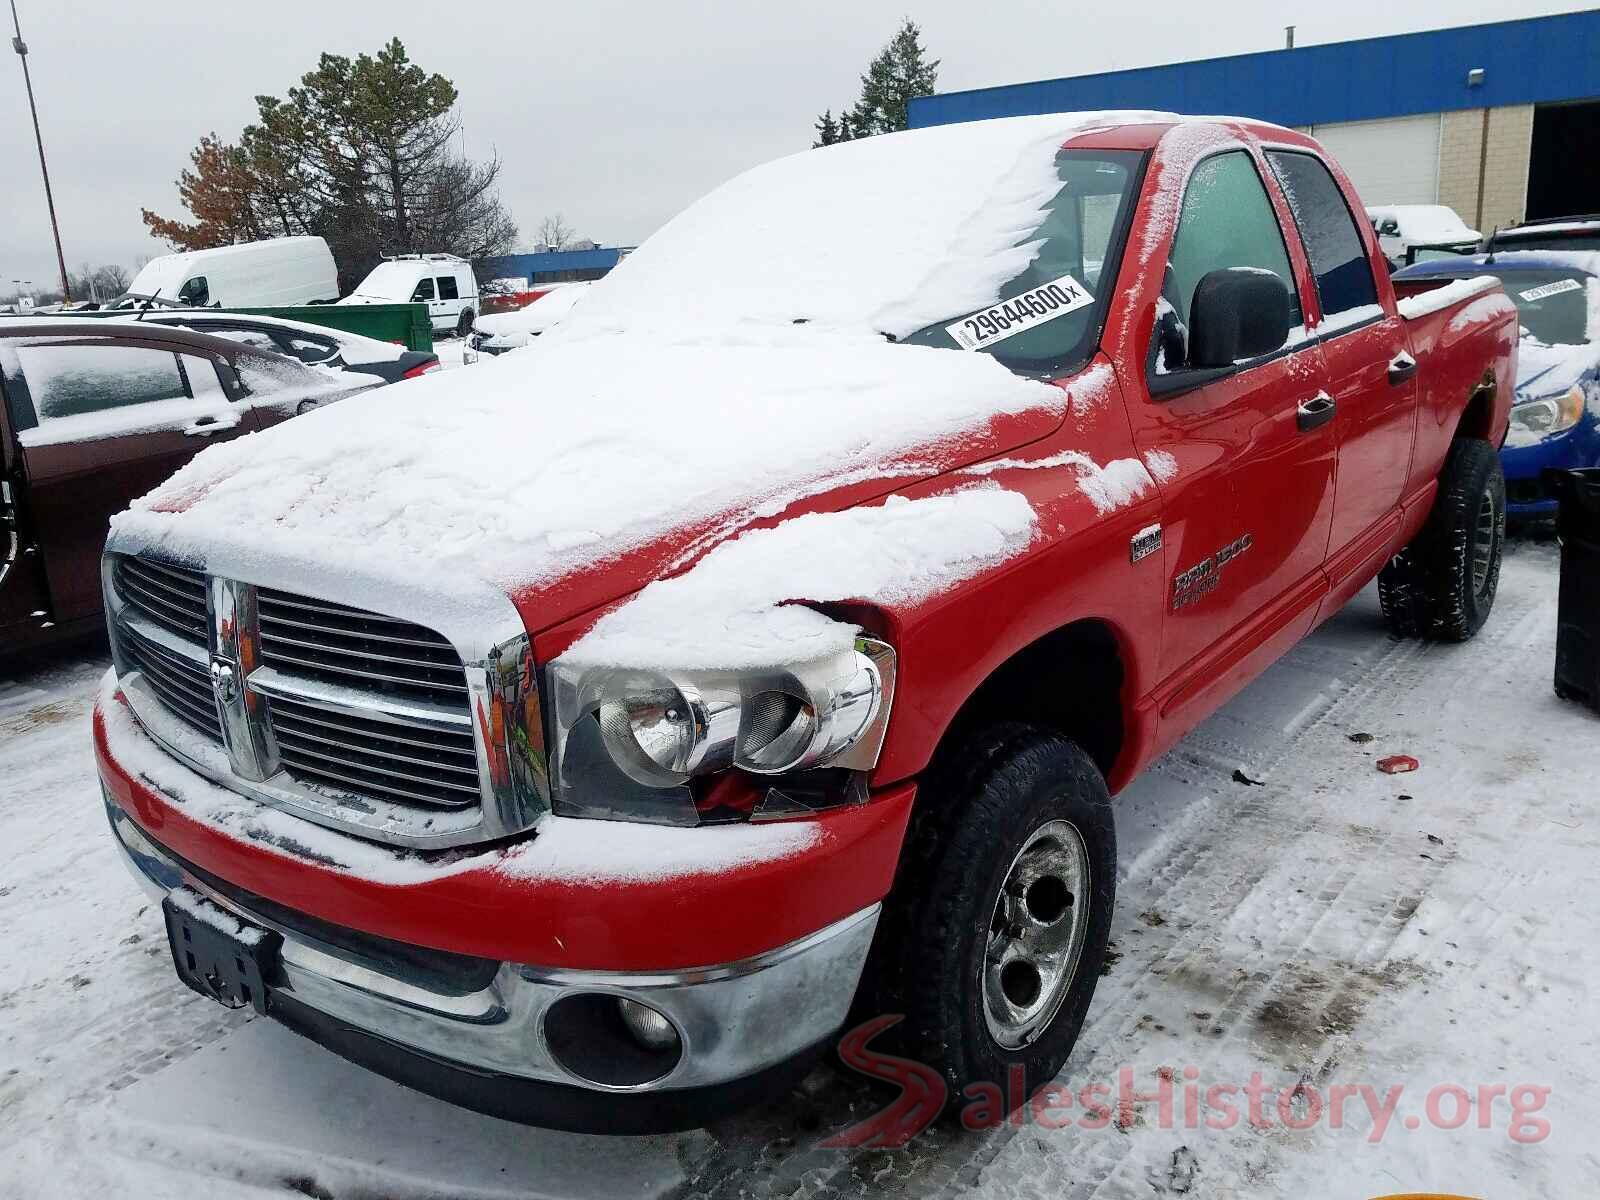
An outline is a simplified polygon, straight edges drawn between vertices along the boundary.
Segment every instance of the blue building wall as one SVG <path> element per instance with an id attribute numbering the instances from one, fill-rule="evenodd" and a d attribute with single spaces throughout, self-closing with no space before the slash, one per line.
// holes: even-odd
<path id="1" fill-rule="evenodd" d="M 1584 12 L 1250 54 L 1193 62 L 940 94 L 910 101 L 909 125 L 919 127 L 1003 116 L 1100 109 L 1145 108 L 1188 113 L 1248 116 L 1294 126 L 1399 116 L 1453 110 L 1600 97 L 1600 9 Z M 1466 74 L 1475 67 L 1486 71 L 1482 85 L 1469 87 Z"/>
<path id="2" fill-rule="evenodd" d="M 632 247 L 609 247 L 596 249 L 508 255 L 485 260 L 491 277 L 524 277 L 535 283 L 576 278 L 597 278 L 614 267 Z"/>

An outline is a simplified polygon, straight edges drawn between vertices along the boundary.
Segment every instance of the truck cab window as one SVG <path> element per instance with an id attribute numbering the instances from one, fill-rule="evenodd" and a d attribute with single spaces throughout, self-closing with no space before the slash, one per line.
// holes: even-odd
<path id="1" fill-rule="evenodd" d="M 210 303 L 208 284 L 206 276 L 195 276 L 186 280 L 180 289 L 177 297 L 180 302 L 197 307 L 204 307 Z"/>
<path id="2" fill-rule="evenodd" d="M 456 277 L 452 276 L 437 277 L 438 294 L 439 300 L 455 300 L 459 298 L 459 294 Z"/>
<path id="3" fill-rule="evenodd" d="M 1211 271 L 1234 267 L 1247 267 L 1268 271 L 1280 277 L 1289 291 L 1292 325 L 1302 320 L 1295 282 L 1279 223 L 1249 153 L 1241 150 L 1219 154 L 1200 162 L 1189 179 L 1163 281 L 1158 322 L 1167 321 L 1159 339 L 1158 371 L 1181 368 L 1194 291 L 1203 277 Z"/>
<path id="4" fill-rule="evenodd" d="M 434 281 L 432 277 L 427 277 L 418 282 L 411 296 L 411 302 L 432 302 L 435 298 Z"/>
<path id="5" fill-rule="evenodd" d="M 1268 151 L 1267 157 L 1283 188 L 1312 266 L 1324 319 L 1378 305 L 1377 291 L 1369 260 L 1351 212 L 1338 185 L 1324 164 L 1307 153 Z M 1390 218 L 1378 231 L 1385 232 L 1395 222 Z"/>

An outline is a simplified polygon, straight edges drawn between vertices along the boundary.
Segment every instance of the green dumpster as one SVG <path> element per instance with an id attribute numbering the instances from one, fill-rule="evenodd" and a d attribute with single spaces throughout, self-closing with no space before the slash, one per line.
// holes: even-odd
<path id="1" fill-rule="evenodd" d="M 393 304 L 311 305 L 228 309 L 233 312 L 273 317 L 327 327 L 404 345 L 411 350 L 429 352 L 433 349 L 432 325 L 424 304 Z"/>

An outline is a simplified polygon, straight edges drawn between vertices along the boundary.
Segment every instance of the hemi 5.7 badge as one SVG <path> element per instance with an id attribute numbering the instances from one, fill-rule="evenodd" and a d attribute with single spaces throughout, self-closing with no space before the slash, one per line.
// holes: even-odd
<path id="1" fill-rule="evenodd" d="M 1095 299 L 1073 276 L 1065 275 L 1056 280 L 1039 285 L 977 313 L 947 325 L 946 332 L 963 348 L 970 351 L 986 349 L 996 342 L 1012 337 L 1069 312 L 1091 305 Z"/>

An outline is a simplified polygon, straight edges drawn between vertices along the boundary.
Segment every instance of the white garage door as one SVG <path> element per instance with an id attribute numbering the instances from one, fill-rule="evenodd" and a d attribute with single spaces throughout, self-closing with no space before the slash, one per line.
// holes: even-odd
<path id="1" fill-rule="evenodd" d="M 1431 204 L 1438 202 L 1438 160 L 1441 117 L 1434 115 L 1329 124 L 1312 127 L 1310 131 L 1344 167 L 1366 205 Z"/>

